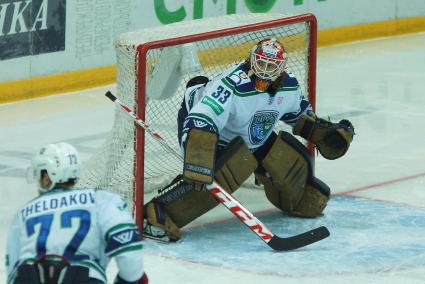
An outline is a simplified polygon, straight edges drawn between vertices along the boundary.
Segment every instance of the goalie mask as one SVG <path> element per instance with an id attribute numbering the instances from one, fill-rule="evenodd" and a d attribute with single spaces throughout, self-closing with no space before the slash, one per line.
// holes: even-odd
<path id="1" fill-rule="evenodd" d="M 251 51 L 250 58 L 250 68 L 256 77 L 254 82 L 256 90 L 261 91 L 267 90 L 268 86 L 280 76 L 283 74 L 285 66 L 287 59 L 287 54 L 282 45 L 274 38 L 261 40 Z"/>
<path id="2" fill-rule="evenodd" d="M 50 144 L 41 148 L 31 161 L 31 165 L 27 171 L 27 179 L 28 183 L 39 182 L 39 192 L 46 192 L 54 188 L 56 184 L 60 183 L 75 182 L 80 178 L 80 161 L 77 150 L 69 144 L 65 143 L 58 143 L 56 144 Z M 46 171 L 51 181 L 50 185 L 46 187 L 41 183 L 43 169 Z"/>

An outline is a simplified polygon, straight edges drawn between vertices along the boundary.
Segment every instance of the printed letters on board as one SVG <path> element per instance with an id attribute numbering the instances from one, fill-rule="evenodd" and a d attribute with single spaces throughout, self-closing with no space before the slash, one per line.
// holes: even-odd
<path id="1" fill-rule="evenodd" d="M 0 60 L 4 60 L 31 55 L 61 51 L 65 50 L 65 33 L 66 11 L 66 0 L 0 0 Z"/>

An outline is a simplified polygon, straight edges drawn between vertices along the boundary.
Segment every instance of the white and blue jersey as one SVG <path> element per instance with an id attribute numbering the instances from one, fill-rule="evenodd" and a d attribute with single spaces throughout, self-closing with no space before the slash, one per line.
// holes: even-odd
<path id="1" fill-rule="evenodd" d="M 12 282 L 18 266 L 25 263 L 31 264 L 37 259 L 47 254 L 61 255 L 73 265 L 83 266 L 89 268 L 89 277 L 98 279 L 106 282 L 105 270 L 110 258 L 134 251 L 141 252 L 142 246 L 140 235 L 131 215 L 127 212 L 127 205 L 118 195 L 101 190 L 89 189 L 80 190 L 70 189 L 54 189 L 41 195 L 28 203 L 17 212 L 9 230 L 7 252 L 8 280 Z M 143 268 L 141 262 L 134 265 L 141 268 L 139 278 L 143 273 Z"/>
<path id="2" fill-rule="evenodd" d="M 182 141 L 186 140 L 186 134 L 192 128 L 196 127 L 215 132 L 219 135 L 219 145 L 224 145 L 240 135 L 248 147 L 253 151 L 265 143 L 279 120 L 291 125 L 295 123 L 301 114 L 312 109 L 310 104 L 305 98 L 296 78 L 289 73 L 285 73 L 282 85 L 273 96 L 266 92 L 260 92 L 255 89 L 254 83 L 248 75 L 248 68 L 241 62 L 220 75 L 214 78 L 205 85 L 198 85 L 188 88 L 185 94 L 185 101 L 188 114 L 183 124 Z"/>

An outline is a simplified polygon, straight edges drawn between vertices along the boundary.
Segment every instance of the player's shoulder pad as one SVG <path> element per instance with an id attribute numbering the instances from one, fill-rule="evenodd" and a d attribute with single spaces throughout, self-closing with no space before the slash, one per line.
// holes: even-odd
<path id="1" fill-rule="evenodd" d="M 243 62 L 242 62 L 235 66 L 234 66 L 225 72 L 223 75 L 222 81 L 227 87 L 231 89 L 235 89 L 239 86 L 243 85 L 250 82 L 250 79 L 248 75 L 248 71 Z"/>
<path id="2" fill-rule="evenodd" d="M 47 196 L 54 196 L 58 194 L 64 193 L 68 193 L 69 191 L 69 189 L 55 189 L 44 192 L 38 195 L 32 199 L 26 202 L 22 207 L 23 208 L 30 204 L 31 203 L 39 199 L 44 198 Z"/>
<path id="3" fill-rule="evenodd" d="M 285 72 L 284 75 L 284 77 L 282 81 L 282 87 L 287 87 L 285 88 L 292 87 L 298 87 L 299 85 L 297 78 L 293 74 L 289 72 Z"/>
<path id="4" fill-rule="evenodd" d="M 103 190 L 96 190 L 95 192 L 95 196 L 96 202 L 100 205 L 112 204 L 116 207 L 121 211 L 125 210 L 128 206 L 126 202 L 117 194 Z"/>

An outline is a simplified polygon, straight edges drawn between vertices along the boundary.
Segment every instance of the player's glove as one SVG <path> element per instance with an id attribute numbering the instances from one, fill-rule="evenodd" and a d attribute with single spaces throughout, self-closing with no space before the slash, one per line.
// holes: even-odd
<path id="1" fill-rule="evenodd" d="M 331 160 L 336 159 L 344 155 L 347 151 L 353 139 L 354 134 L 354 128 L 351 122 L 345 118 L 338 123 L 333 123 L 324 119 L 306 115 L 302 115 L 298 120 L 293 129 L 293 134 L 300 136 L 315 144 L 322 155 L 324 157 Z"/>

